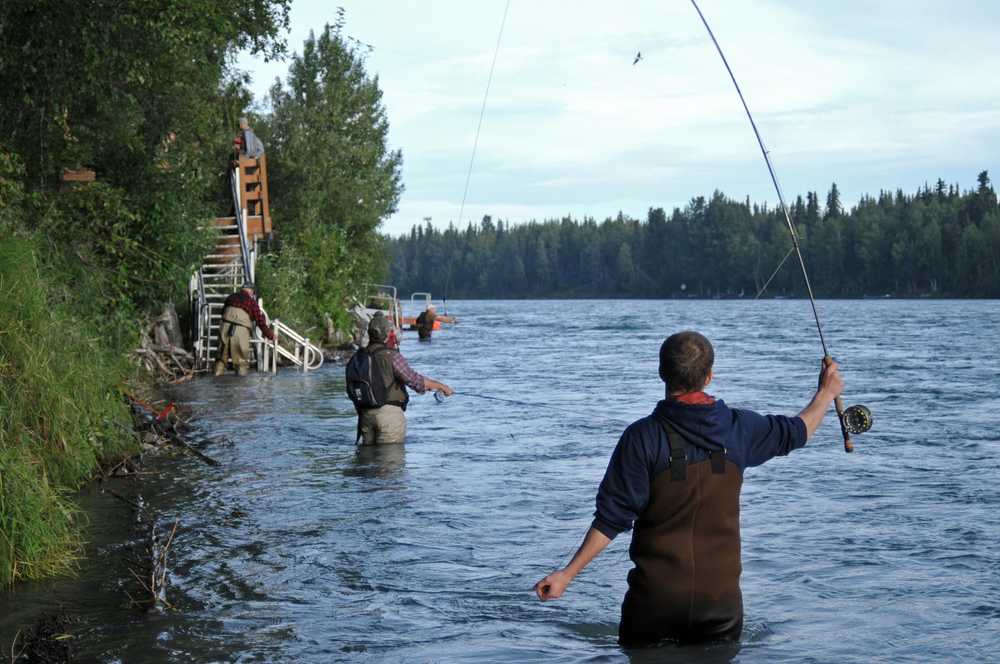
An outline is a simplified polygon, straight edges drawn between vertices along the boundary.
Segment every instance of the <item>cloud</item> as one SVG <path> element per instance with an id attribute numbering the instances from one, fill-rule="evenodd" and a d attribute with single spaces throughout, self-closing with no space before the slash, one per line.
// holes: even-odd
<path id="1" fill-rule="evenodd" d="M 689 4 L 644 0 L 620 6 L 594 0 L 571 3 L 512 0 L 479 141 L 464 218 L 490 213 L 515 221 L 588 213 L 600 218 L 622 210 L 641 217 L 649 206 L 670 206 L 719 189 L 735 197 L 774 202 L 775 197 L 752 132 L 725 69 Z M 1000 129 L 1000 78 L 992 72 L 999 48 L 992 27 L 1000 17 L 1000 3 L 970 1 L 946 5 L 928 2 L 824 3 L 701 0 L 701 4 L 735 72 L 789 196 L 838 183 L 848 203 L 864 193 L 901 187 L 909 191 L 938 176 L 970 182 L 977 172 L 991 166 Z M 347 32 L 375 46 L 366 63 L 379 77 L 390 122 L 390 142 L 403 150 L 406 189 L 397 212 L 384 228 L 400 231 L 430 215 L 436 224 L 457 218 L 504 1 L 367 2 L 346 0 Z M 319 28 L 331 10 L 324 3 L 299 0 L 293 6 L 291 48 L 299 48 L 307 26 Z M 269 82 L 277 67 L 252 65 Z M 633 66 L 633 56 L 641 49 L 644 58 Z"/>

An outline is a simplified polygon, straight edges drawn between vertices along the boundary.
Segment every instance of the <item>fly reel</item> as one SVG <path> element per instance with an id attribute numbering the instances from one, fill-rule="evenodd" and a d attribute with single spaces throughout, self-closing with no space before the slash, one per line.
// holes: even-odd
<path id="1" fill-rule="evenodd" d="M 861 434 L 870 430 L 873 424 L 873 417 L 869 408 L 863 405 L 852 405 L 844 410 L 842 417 L 844 427 L 849 434 Z"/>

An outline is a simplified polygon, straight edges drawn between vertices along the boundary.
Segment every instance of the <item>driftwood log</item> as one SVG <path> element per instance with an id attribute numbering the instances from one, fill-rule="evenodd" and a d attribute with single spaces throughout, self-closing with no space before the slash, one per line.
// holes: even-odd
<path id="1" fill-rule="evenodd" d="M 133 351 L 133 358 L 160 382 L 177 383 L 188 380 L 195 375 L 195 357 L 182 347 L 183 341 L 176 312 L 171 303 L 164 303 L 162 314 L 143 324 L 143 331 L 138 348 Z"/>

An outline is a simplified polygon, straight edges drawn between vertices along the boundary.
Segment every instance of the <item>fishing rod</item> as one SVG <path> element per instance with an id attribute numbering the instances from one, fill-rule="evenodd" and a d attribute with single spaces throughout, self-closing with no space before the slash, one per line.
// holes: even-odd
<path id="1" fill-rule="evenodd" d="M 800 247 L 797 233 L 789 215 L 782 191 L 764 143 L 733 72 L 719 44 L 704 15 L 695 0 L 691 1 L 719 54 L 736 90 L 755 135 L 777 194 L 782 212 L 788 227 L 804 280 L 824 355 L 823 360 L 824 366 L 828 366 L 833 360 L 828 350 L 817 309 L 813 292 Z M 843 437 L 845 452 L 853 452 L 854 447 L 850 435 L 863 433 L 871 428 L 872 422 L 871 410 L 862 405 L 855 405 L 845 409 L 839 395 L 834 401 Z"/>

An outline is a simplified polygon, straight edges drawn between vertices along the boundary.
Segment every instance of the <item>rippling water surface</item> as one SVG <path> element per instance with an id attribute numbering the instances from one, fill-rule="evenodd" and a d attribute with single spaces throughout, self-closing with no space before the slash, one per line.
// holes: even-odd
<path id="1" fill-rule="evenodd" d="M 541 605 L 530 592 L 534 582 L 569 558 L 590 523 L 596 489 L 624 423 L 648 413 L 663 392 L 656 371 L 658 345 L 669 332 L 695 327 L 715 342 L 717 359 L 712 393 L 735 406 L 794 415 L 809 399 L 821 356 L 808 304 L 803 301 L 454 302 L 460 321 L 423 345 L 408 334 L 402 350 L 417 370 L 451 384 L 460 394 L 442 403 L 417 395 L 411 403 L 407 445 L 357 450 L 353 409 L 343 394 L 343 367 L 328 365 L 316 373 L 199 380 L 178 389 L 174 397 L 195 407 L 205 431 L 232 439 L 203 449 L 222 462 L 216 469 L 189 457 L 156 462 L 161 475 L 142 484 L 141 492 L 164 524 L 181 523 L 172 550 L 167 598 L 175 609 L 144 616 L 126 609 L 118 554 L 129 514 L 106 496 L 84 495 L 91 517 L 92 555 L 79 580 L 26 584 L 0 595 L 2 641 L 38 612 L 60 606 L 79 614 L 78 644 L 85 661 L 160 662 L 258 661 L 515 662 L 698 662 L 987 661 L 1000 657 L 1000 432 L 999 305 L 982 301 L 820 301 L 828 341 L 846 376 L 846 403 L 865 403 L 875 413 L 874 431 L 856 439 L 857 453 L 844 455 L 832 416 L 805 449 L 746 472 L 742 514 L 746 628 L 740 646 L 624 652 L 616 644 L 618 609 L 626 587 L 628 535 L 619 536 L 558 601 Z M 546 404 L 527 408 L 479 398 L 473 394 Z"/>

